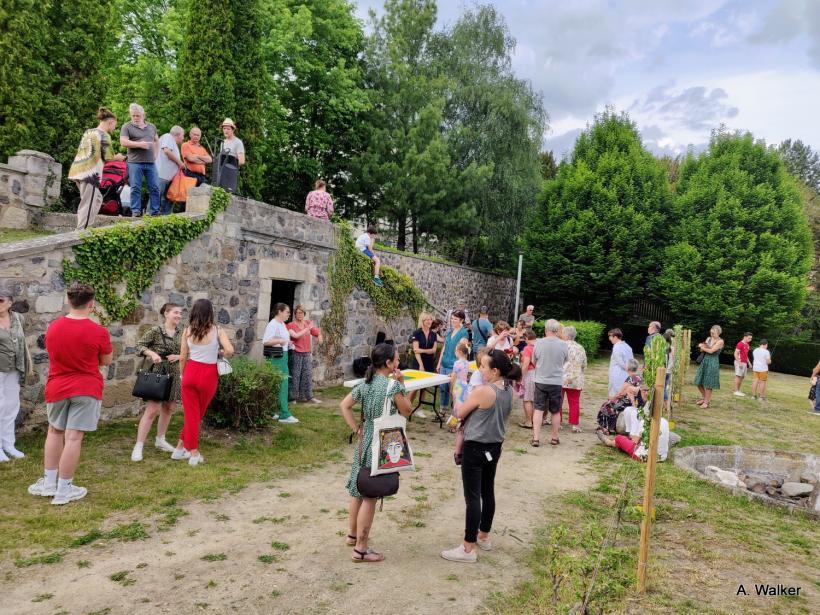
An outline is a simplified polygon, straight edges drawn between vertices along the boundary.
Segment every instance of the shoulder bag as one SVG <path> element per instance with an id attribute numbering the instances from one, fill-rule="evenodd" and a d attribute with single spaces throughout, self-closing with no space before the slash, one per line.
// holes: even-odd
<path id="1" fill-rule="evenodd" d="M 371 472 L 371 467 L 361 467 L 357 476 L 357 489 L 362 496 L 368 498 L 379 499 L 396 494 L 399 488 L 399 474 L 395 470 L 386 474 L 380 474 L 373 476 Z M 360 465 L 363 465 L 364 459 L 363 441 L 364 409 L 362 406 L 362 433 L 359 439 L 359 445 Z M 389 396 L 386 396 L 385 403 L 389 414 Z M 378 434 L 374 431 L 374 441 L 378 441 Z"/>
<path id="2" fill-rule="evenodd" d="M 232 365 L 230 363 L 226 358 L 222 357 L 218 357 L 216 365 L 217 365 L 218 376 L 230 375 L 233 371 Z M 219 327 L 217 327 L 217 339 L 219 335 Z"/>
<path id="3" fill-rule="evenodd" d="M 170 399 L 173 381 L 173 375 L 169 373 L 168 368 L 167 360 L 162 360 L 159 372 L 154 372 L 142 369 L 138 372 L 135 384 L 132 393 L 133 396 L 148 401 L 169 401 Z"/>
<path id="4" fill-rule="evenodd" d="M 374 420 L 374 431 L 371 446 L 371 476 L 383 475 L 402 471 L 415 469 L 414 461 L 411 448 L 406 433 L 406 427 L 407 419 L 398 413 L 390 415 L 391 397 L 388 393 L 385 398 L 382 414 Z M 394 381 L 390 378 L 388 386 L 389 391 Z"/>

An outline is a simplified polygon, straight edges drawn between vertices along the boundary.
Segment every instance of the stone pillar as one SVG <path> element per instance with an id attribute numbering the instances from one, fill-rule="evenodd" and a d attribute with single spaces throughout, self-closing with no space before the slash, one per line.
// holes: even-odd
<path id="1" fill-rule="evenodd" d="M 210 198 L 212 189 L 210 185 L 205 184 L 198 187 L 189 189 L 187 194 L 186 209 L 186 213 L 207 214 L 209 207 Z"/>
<path id="2" fill-rule="evenodd" d="M 43 208 L 59 200 L 62 170 L 62 166 L 49 155 L 32 150 L 22 150 L 9 158 L 7 165 L 0 164 L 0 227 L 13 228 L 27 228 L 31 223 L 34 214 Z"/>

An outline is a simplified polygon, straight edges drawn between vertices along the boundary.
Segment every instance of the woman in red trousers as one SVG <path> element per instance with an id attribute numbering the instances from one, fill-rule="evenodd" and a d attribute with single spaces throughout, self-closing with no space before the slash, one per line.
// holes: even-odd
<path id="1" fill-rule="evenodd" d="M 587 366 L 587 358 L 583 346 L 576 342 L 577 330 L 572 326 L 565 326 L 563 330 L 563 338 L 567 344 L 568 358 L 564 366 L 563 392 L 567 399 L 569 410 L 569 423 L 574 433 L 581 432 L 579 424 L 580 412 L 580 398 L 584 383 L 584 371 Z"/>
<path id="2" fill-rule="evenodd" d="M 234 349 L 226 333 L 215 325 L 213 305 L 208 299 L 199 299 L 193 305 L 189 318 L 189 325 L 182 334 L 179 363 L 182 377 L 181 393 L 184 417 L 182 432 L 175 451 L 171 456 L 175 460 L 188 459 L 188 464 L 194 467 L 205 460 L 199 451 L 199 438 L 200 424 L 217 388 L 218 375 L 216 362 L 220 355 L 227 358 L 233 355 Z"/>

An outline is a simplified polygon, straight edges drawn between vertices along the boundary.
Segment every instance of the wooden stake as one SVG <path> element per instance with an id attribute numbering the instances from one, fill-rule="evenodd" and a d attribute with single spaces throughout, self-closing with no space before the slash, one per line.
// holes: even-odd
<path id="1" fill-rule="evenodd" d="M 644 594 L 646 590 L 646 583 L 649 547 L 649 538 L 651 526 L 654 484 L 658 453 L 657 454 L 661 416 L 661 408 L 663 404 L 664 386 L 666 370 L 662 367 L 658 367 L 656 373 L 656 377 L 651 410 L 650 440 L 647 460 L 643 508 L 643 516 L 641 527 L 638 568 L 637 573 L 638 579 L 637 588 L 639 594 Z"/>

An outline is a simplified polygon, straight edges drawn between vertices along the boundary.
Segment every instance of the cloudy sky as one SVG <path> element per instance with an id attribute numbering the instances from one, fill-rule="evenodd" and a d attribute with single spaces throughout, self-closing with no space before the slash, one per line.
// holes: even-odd
<path id="1" fill-rule="evenodd" d="M 800 139 L 820 151 L 820 12 L 820 0 L 482 0 L 494 4 L 505 17 L 518 44 L 513 64 L 518 75 L 531 81 L 542 94 L 551 121 L 544 145 L 560 156 L 571 148 L 577 135 L 607 103 L 627 112 L 637 123 L 647 146 L 659 153 L 679 153 L 692 146 L 700 150 L 708 140 L 711 129 L 720 125 L 747 130 L 773 144 L 787 138 Z M 461 0 L 439 0 L 439 26 L 454 22 L 465 7 L 474 3 Z M 365 19 L 369 8 L 381 10 L 383 0 L 358 0 L 358 14 Z"/>

